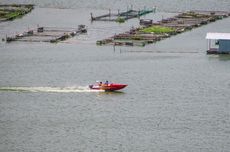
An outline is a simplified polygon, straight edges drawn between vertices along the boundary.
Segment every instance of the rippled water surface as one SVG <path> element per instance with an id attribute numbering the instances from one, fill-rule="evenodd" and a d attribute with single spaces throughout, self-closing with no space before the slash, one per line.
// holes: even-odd
<path id="1" fill-rule="evenodd" d="M 124 10 L 131 4 L 137 9 L 146 6 L 157 6 L 158 10 L 156 14 L 150 14 L 142 18 L 158 20 L 175 15 L 179 11 L 194 9 L 198 10 L 230 10 L 230 2 L 226 0 L 209 0 L 205 1 L 195 0 L 188 1 L 172 0 L 141 1 L 131 0 L 108 1 L 104 0 L 35 0 L 1 0 L 1 3 L 35 3 L 36 7 L 31 13 L 20 19 L 9 22 L 0 23 L 0 38 L 27 30 L 37 26 L 76 27 L 80 24 L 86 24 L 88 28 L 88 34 L 78 36 L 58 44 L 17 42 L 7 44 L 0 41 L 0 151 L 5 152 L 21 151 L 32 152 L 46 151 L 51 152 L 64 151 L 69 152 L 84 151 L 133 151 L 138 152 L 142 151 L 173 152 L 183 151 L 190 152 L 198 151 L 203 152 L 229 152 L 230 146 L 230 57 L 224 56 L 206 55 L 207 46 L 205 36 L 207 32 L 230 32 L 230 18 L 224 19 L 145 47 L 123 47 L 99 46 L 95 45 L 96 40 L 111 36 L 116 33 L 120 33 L 138 25 L 138 19 L 133 19 L 123 24 L 103 22 L 90 22 L 90 11 L 97 15 L 106 13 L 110 7 L 115 12 L 118 8 Z M 129 84 L 127 88 L 119 92 L 90 91 L 86 86 L 98 80 L 110 80 L 114 82 Z"/>

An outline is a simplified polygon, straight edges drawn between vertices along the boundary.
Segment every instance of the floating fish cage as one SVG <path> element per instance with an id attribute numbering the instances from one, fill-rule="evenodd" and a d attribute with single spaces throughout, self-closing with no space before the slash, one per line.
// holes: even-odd
<path id="1" fill-rule="evenodd" d="M 132 8 L 126 11 L 122 12 L 120 12 L 119 9 L 117 13 L 111 13 L 111 10 L 109 10 L 109 13 L 99 16 L 94 17 L 92 13 L 91 14 L 91 21 L 111 21 L 120 22 L 120 23 L 133 18 L 137 18 L 144 15 L 155 12 L 156 11 L 156 7 L 154 7 L 150 9 L 143 8 L 145 9 L 139 10 L 133 10 Z"/>
<path id="2" fill-rule="evenodd" d="M 133 28 L 123 33 L 117 34 L 109 38 L 102 40 L 97 41 L 97 45 L 121 45 L 132 46 L 136 45 L 138 41 L 145 44 L 154 43 L 161 40 L 169 37 L 175 35 L 188 31 L 193 29 L 210 23 L 230 16 L 230 12 L 218 11 L 189 11 L 187 12 L 181 13 L 173 17 L 167 18 L 157 22 L 152 22 L 152 20 L 140 20 L 140 22 L 141 26 L 137 28 Z"/>
<path id="3" fill-rule="evenodd" d="M 39 27 L 35 29 L 31 30 L 29 30 L 20 34 L 16 34 L 15 36 L 11 37 L 6 37 L 6 42 L 18 41 L 37 42 L 47 42 L 56 43 L 62 41 L 63 41 L 74 36 L 78 34 L 82 34 L 87 32 L 86 26 L 84 25 L 79 25 L 78 28 L 70 28 L 52 27 Z"/>

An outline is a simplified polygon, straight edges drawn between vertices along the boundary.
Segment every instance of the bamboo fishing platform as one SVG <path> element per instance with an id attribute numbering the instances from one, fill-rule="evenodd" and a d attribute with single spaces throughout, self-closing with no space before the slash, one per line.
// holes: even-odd
<path id="1" fill-rule="evenodd" d="M 165 19 L 163 19 L 160 21 L 156 22 L 152 22 L 152 20 L 140 20 L 140 22 L 141 26 L 137 28 L 132 28 L 128 31 L 123 33 L 117 34 L 113 36 L 106 39 L 100 40 L 95 43 L 98 45 L 112 45 L 117 46 L 115 45 L 128 46 L 144 46 L 147 44 L 156 42 L 174 35 L 176 35 L 193 29 L 216 21 L 230 16 L 230 12 L 220 11 L 189 11 L 187 12 L 181 13 L 173 17 Z M 167 31 L 151 31 L 151 28 L 168 29 Z"/>
<path id="2" fill-rule="evenodd" d="M 78 28 L 69 28 L 51 27 L 37 27 L 36 29 L 30 30 L 27 31 L 20 34 L 16 34 L 16 35 L 12 37 L 7 37 L 6 35 L 6 42 L 18 41 L 31 42 L 44 42 L 57 43 L 61 41 L 63 41 L 69 38 L 73 37 L 78 34 L 82 34 L 87 32 L 86 26 L 84 25 L 79 25 Z"/>
<path id="3" fill-rule="evenodd" d="M 117 13 L 111 13 L 111 11 L 110 9 L 108 14 L 106 14 L 99 16 L 93 17 L 93 15 L 91 12 L 91 21 L 110 21 L 121 22 L 125 22 L 125 21 L 133 18 L 137 18 L 144 15 L 151 13 L 156 11 L 156 7 L 150 8 L 152 9 L 147 9 L 145 8 L 141 10 L 133 10 L 132 6 L 131 9 L 127 9 L 127 11 L 121 12 L 120 13 L 119 9 Z"/>
<path id="4" fill-rule="evenodd" d="M 30 12 L 34 9 L 34 5 L 30 4 L 8 4 L 6 5 L 0 5 L 0 22 L 9 21 L 9 20 L 13 20 L 20 17 L 25 15 L 26 14 Z"/>

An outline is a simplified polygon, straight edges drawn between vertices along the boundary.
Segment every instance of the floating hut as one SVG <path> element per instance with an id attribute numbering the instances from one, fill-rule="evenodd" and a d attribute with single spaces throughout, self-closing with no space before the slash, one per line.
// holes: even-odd
<path id="1" fill-rule="evenodd" d="M 151 19 L 140 19 L 139 24 L 145 26 L 151 26 L 153 24 L 153 20 Z"/>
<path id="2" fill-rule="evenodd" d="M 230 54 L 230 33 L 207 33 L 206 38 L 208 42 L 207 41 L 208 47 L 207 54 Z"/>

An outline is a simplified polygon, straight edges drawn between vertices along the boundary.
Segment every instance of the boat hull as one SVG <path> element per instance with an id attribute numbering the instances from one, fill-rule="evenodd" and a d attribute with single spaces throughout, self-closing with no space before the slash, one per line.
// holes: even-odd
<path id="1" fill-rule="evenodd" d="M 93 90 L 101 90 L 110 91 L 114 91 L 122 89 L 126 87 L 128 85 L 124 84 L 112 84 L 104 85 L 104 84 L 100 86 L 98 85 L 89 85 L 89 88 Z"/>

